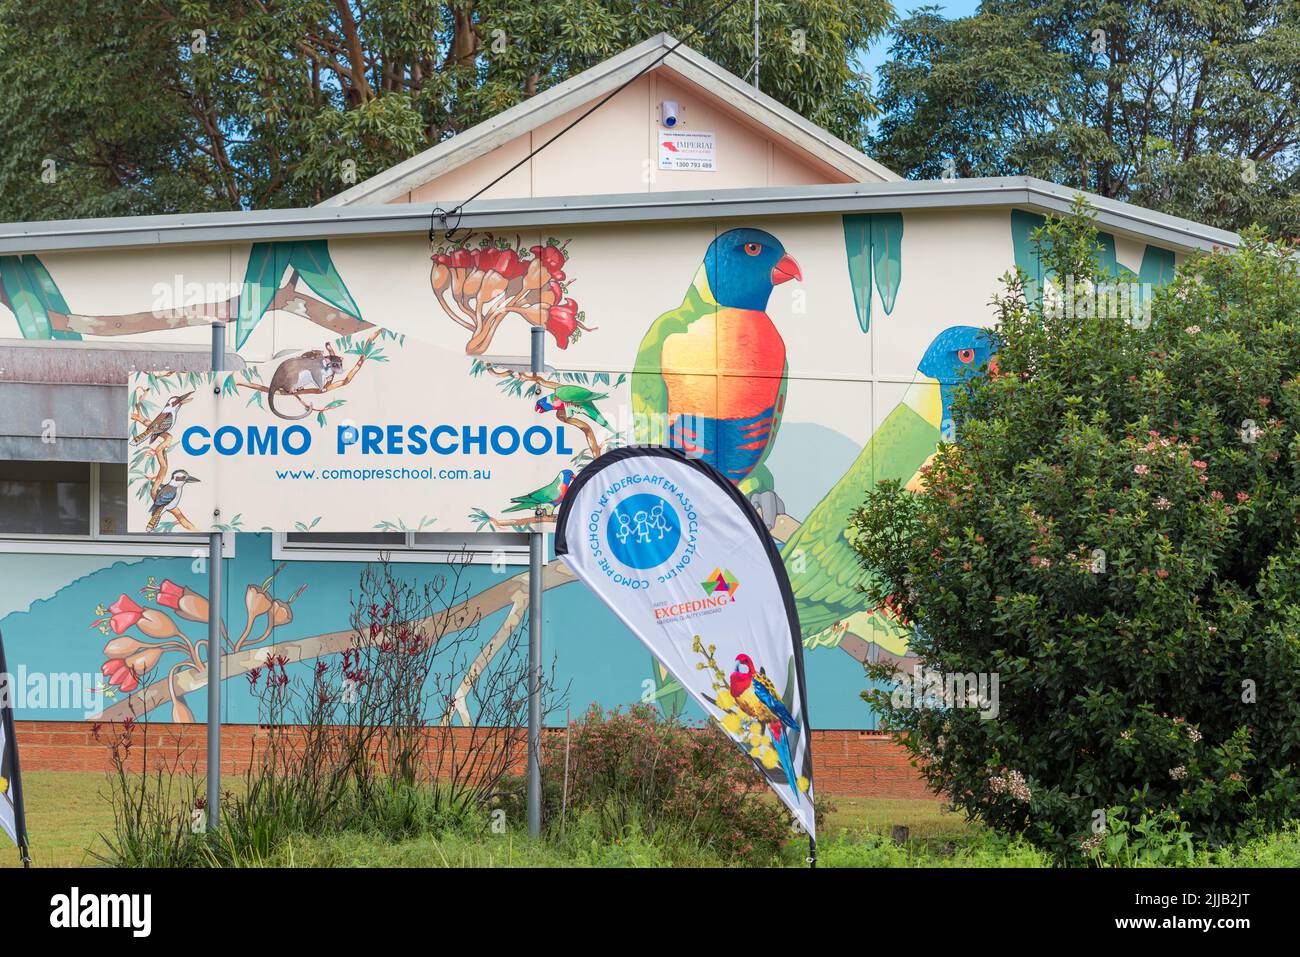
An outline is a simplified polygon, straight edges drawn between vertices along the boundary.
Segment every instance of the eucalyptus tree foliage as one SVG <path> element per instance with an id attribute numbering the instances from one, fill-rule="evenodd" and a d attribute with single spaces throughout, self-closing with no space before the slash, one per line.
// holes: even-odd
<path id="1" fill-rule="evenodd" d="M 669 31 L 698 50 L 741 76 L 749 72 L 752 55 L 751 0 L 681 0 L 647 3 L 630 0 L 567 0 L 543 4 L 513 0 L 255 0 L 241 3 L 208 0 L 0 0 L 0 218 L 6 220 L 305 205 L 322 200 L 661 31 Z M 873 108 L 867 80 L 853 65 L 862 49 L 883 32 L 893 15 L 888 0 L 762 0 L 763 91 L 851 142 L 862 143 Z"/>
<path id="2" fill-rule="evenodd" d="M 1262 222 L 1275 233 L 1300 235 L 1300 3 L 1288 0 L 987 0 L 976 16 L 947 21 L 933 8 L 921 8 L 898 25 L 878 89 L 883 116 L 869 153 L 901 174 L 914 178 L 1032 175 L 1227 228 Z"/>

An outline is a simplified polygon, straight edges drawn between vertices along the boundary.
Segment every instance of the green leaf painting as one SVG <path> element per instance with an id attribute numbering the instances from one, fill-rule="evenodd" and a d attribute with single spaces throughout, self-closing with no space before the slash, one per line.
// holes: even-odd
<path id="1" fill-rule="evenodd" d="M 360 310 L 331 260 L 326 239 L 309 241 L 253 244 L 246 269 L 237 322 L 237 348 L 241 348 L 265 313 L 279 290 L 285 271 L 291 268 L 312 292 L 338 309 L 359 320 L 361 316 Z"/>
<path id="2" fill-rule="evenodd" d="M 1148 245 L 1145 251 L 1138 275 L 1141 282 L 1150 284 L 1154 287 L 1164 286 L 1173 280 L 1175 269 L 1175 258 L 1172 251 Z"/>
<path id="3" fill-rule="evenodd" d="M 1025 297 L 1030 302 L 1038 300 L 1041 295 L 1042 283 L 1045 278 L 1037 248 L 1033 240 L 1033 232 L 1045 225 L 1045 217 L 1020 210 L 1012 209 L 1011 214 L 1011 230 L 1015 265 L 1026 275 Z"/>
<path id="4" fill-rule="evenodd" d="M 1148 244 L 1145 248 L 1140 271 L 1136 274 L 1117 260 L 1115 235 L 1098 231 L 1098 263 L 1101 270 L 1115 279 L 1148 283 L 1155 289 L 1173 280 L 1175 268 L 1174 252 Z M 1027 301 L 1034 301 L 1040 297 L 1042 283 L 1046 278 L 1033 239 L 1033 232 L 1045 225 L 1045 217 L 1020 210 L 1011 210 L 1011 230 L 1015 263 L 1026 274 L 1027 280 L 1025 291 Z"/>
<path id="5" fill-rule="evenodd" d="M 47 269 L 36 255 L 28 255 L 23 257 L 22 261 L 47 313 L 55 311 L 69 316 L 71 310 Z M 67 340 L 82 340 L 81 334 L 71 331 L 51 329 L 53 338 Z"/>
<path id="6" fill-rule="evenodd" d="M 845 215 L 843 221 L 846 252 L 858 323 L 864 333 L 868 332 L 870 327 L 873 281 L 886 316 L 893 311 L 901 281 L 901 247 L 904 227 L 902 214 L 897 212 Z"/>
<path id="7" fill-rule="evenodd" d="M 0 286 L 3 290 L 5 304 L 11 309 L 25 339 L 52 339 L 48 313 L 34 287 L 27 271 L 19 256 L 2 256 L 0 260 Z"/>
<path id="8" fill-rule="evenodd" d="M 859 325 L 864 333 L 869 332 L 871 304 L 870 215 L 847 215 L 842 217 L 848 266 Z"/>
<path id="9" fill-rule="evenodd" d="M 279 288 L 280 281 L 288 265 L 288 256 L 283 243 L 254 243 L 251 248 L 239 299 L 239 308 L 236 325 L 236 349 L 242 348 L 250 335 L 267 310 Z"/>
<path id="10" fill-rule="evenodd" d="M 330 258 L 326 240 L 312 240 L 293 243 L 289 253 L 289 266 L 294 269 L 313 292 L 337 308 L 357 319 L 361 318 L 360 311 Z"/>
<path id="11" fill-rule="evenodd" d="M 16 256 L 0 256 L 0 300 L 12 311 L 24 339 L 38 339 L 81 340 L 81 334 L 53 328 L 50 313 L 56 312 L 68 315 L 71 311 L 48 271 L 36 255 Z"/>
<path id="12" fill-rule="evenodd" d="M 886 315 L 892 314 L 901 280 L 901 248 L 904 228 L 902 214 L 894 212 L 872 214 L 870 228 L 874 283 Z"/>

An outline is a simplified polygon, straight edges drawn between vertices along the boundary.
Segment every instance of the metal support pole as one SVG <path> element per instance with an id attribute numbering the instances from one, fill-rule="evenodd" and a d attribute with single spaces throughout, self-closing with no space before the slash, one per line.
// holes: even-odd
<path id="1" fill-rule="evenodd" d="M 527 807 L 529 834 L 534 837 L 540 836 L 542 819 L 541 806 L 541 772 L 540 767 L 541 733 L 542 635 L 542 619 L 544 548 L 544 535 L 535 523 L 529 542 L 528 718 Z M 531 330 L 531 372 L 535 375 L 544 374 L 544 327 L 534 325 Z"/>
<path id="2" fill-rule="evenodd" d="M 756 91 L 760 91 L 760 12 L 759 5 L 761 0 L 754 0 L 753 15 L 753 83 Z"/>
<path id="3" fill-rule="evenodd" d="M 207 763 L 207 775 L 206 824 L 209 831 L 220 826 L 221 714 L 222 637 L 220 624 L 223 604 L 222 577 L 222 533 L 214 531 L 209 536 L 208 579 L 208 601 L 209 611 L 207 660 L 208 664 Z M 223 372 L 226 328 L 223 323 L 213 323 L 212 328 L 212 347 L 211 364 L 214 372 Z M 219 397 L 221 393 L 220 383 L 214 380 L 214 395 Z M 214 521 L 220 516 L 214 511 Z"/>

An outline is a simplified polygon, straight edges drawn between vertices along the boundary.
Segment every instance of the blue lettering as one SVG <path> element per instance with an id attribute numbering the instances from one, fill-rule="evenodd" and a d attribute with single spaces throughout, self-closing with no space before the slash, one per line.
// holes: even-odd
<path id="1" fill-rule="evenodd" d="M 182 447 L 190 455 L 204 455 L 209 449 L 210 435 L 206 428 L 199 426 L 190 426 L 182 433 Z M 194 445 L 191 440 L 194 436 L 201 437 L 204 441 L 201 447 Z"/>
<path id="2" fill-rule="evenodd" d="M 338 427 L 337 438 L 337 454 L 343 454 L 346 446 L 354 444 L 358 441 L 359 437 L 358 429 L 351 425 L 342 425 Z"/>
<path id="3" fill-rule="evenodd" d="M 379 446 L 383 436 L 383 429 L 375 425 L 363 425 L 362 430 L 361 445 L 363 454 L 382 454 L 381 450 Z"/>
<path id="4" fill-rule="evenodd" d="M 493 450 L 499 454 L 506 455 L 514 453 L 519 448 L 520 438 L 518 431 L 510 426 L 502 426 L 493 430 L 491 440 Z M 504 440 L 506 439 L 510 440 L 507 444 Z"/>
<path id="5" fill-rule="evenodd" d="M 546 454 L 550 449 L 552 442 L 552 433 L 548 428 L 541 426 L 532 426 L 525 430 L 523 437 L 523 443 L 527 452 L 536 455 Z M 533 442 L 534 437 L 539 440 L 540 444 Z"/>
<path id="6" fill-rule="evenodd" d="M 486 454 L 488 438 L 486 426 L 478 426 L 476 430 L 470 426 L 464 426 L 462 432 L 462 444 L 464 453 L 469 454 L 476 444 L 481 454 Z"/>
<path id="7" fill-rule="evenodd" d="M 425 427 L 417 424 L 410 427 L 407 432 L 407 448 L 413 454 L 424 454 L 428 449 L 426 438 L 425 438 L 427 431 Z"/>
<path id="8" fill-rule="evenodd" d="M 238 453 L 243 447 L 243 437 L 237 427 L 227 425 L 217 429 L 213 436 L 213 445 L 219 454 L 226 455 L 232 455 Z"/>
<path id="9" fill-rule="evenodd" d="M 274 427 L 269 427 L 263 430 L 255 426 L 248 426 L 248 454 L 269 454 L 274 455 L 278 454 L 278 430 Z"/>
<path id="10" fill-rule="evenodd" d="M 300 455 L 310 447 L 311 441 L 311 433 L 303 425 L 294 425 L 285 430 L 283 436 L 283 446 L 286 452 L 292 455 Z M 298 439 L 298 443 L 295 448 L 294 439 Z"/>
<path id="11" fill-rule="evenodd" d="M 429 442 L 434 451 L 440 454 L 451 454 L 457 451 L 454 441 L 456 431 L 453 427 L 446 425 L 440 425 L 433 429 L 431 433 Z M 451 445 L 444 445 L 438 441 L 438 437 L 442 435 L 448 435 L 452 437 L 453 441 Z"/>

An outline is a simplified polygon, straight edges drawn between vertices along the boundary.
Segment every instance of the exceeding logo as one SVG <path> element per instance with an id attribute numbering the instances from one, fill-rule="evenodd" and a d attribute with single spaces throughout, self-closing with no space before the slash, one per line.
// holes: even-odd
<path id="1" fill-rule="evenodd" d="M 148 937 L 151 932 L 151 894 L 83 894 L 73 885 L 69 894 L 56 894 L 51 899 L 50 925 L 54 928 L 68 929 L 83 928 L 129 928 L 136 938 Z"/>

